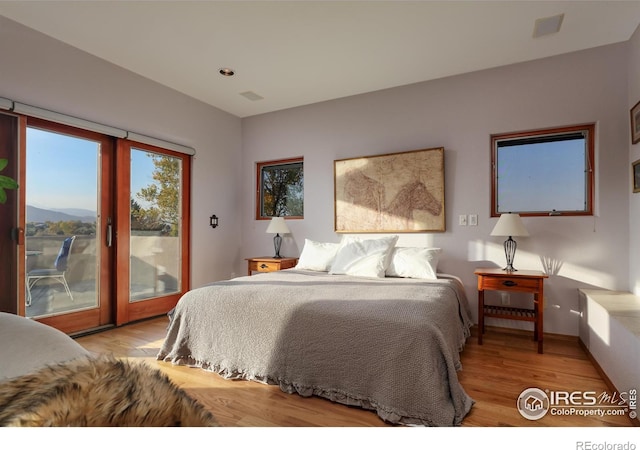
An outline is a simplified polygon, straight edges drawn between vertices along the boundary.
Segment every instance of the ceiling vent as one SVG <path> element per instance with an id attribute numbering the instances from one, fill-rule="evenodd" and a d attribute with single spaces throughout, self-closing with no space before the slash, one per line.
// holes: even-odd
<path id="1" fill-rule="evenodd" d="M 252 91 L 248 91 L 240 93 L 240 95 L 246 98 L 251 101 L 258 101 L 263 99 L 265 98 L 261 96 Z"/>
<path id="2" fill-rule="evenodd" d="M 547 35 L 553 34 L 559 32 L 562 22 L 563 22 L 564 14 L 559 14 L 559 15 L 543 18 L 537 19 L 535 23 L 533 35 L 534 38 L 538 38 Z"/>

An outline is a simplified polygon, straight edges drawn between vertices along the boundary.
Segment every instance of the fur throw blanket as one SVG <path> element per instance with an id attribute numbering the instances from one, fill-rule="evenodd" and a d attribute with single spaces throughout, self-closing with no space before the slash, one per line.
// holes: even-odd
<path id="1" fill-rule="evenodd" d="M 120 426 L 146 426 L 150 427 L 169 426 L 218 426 L 212 414 L 170 381 L 164 373 L 145 364 L 134 363 L 108 356 L 83 357 L 55 365 L 47 366 L 36 372 L 11 379 L 0 384 L 0 426 L 80 426 L 97 427 Z"/>

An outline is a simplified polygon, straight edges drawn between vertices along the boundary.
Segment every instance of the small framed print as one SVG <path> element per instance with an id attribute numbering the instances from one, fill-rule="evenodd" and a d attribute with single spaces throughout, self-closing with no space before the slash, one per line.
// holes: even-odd
<path id="1" fill-rule="evenodd" d="M 640 102 L 636 103 L 630 111 L 631 136 L 632 144 L 636 144 L 636 143 L 640 142 Z"/>
<path id="2" fill-rule="evenodd" d="M 633 187 L 633 192 L 636 193 L 640 192 L 640 159 L 633 162 L 632 165 Z"/>

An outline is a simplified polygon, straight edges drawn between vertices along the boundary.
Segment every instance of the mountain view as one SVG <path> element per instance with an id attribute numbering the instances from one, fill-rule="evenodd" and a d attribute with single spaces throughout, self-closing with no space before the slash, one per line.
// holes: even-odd
<path id="1" fill-rule="evenodd" d="M 96 221 L 96 212 L 90 210 L 69 208 L 70 209 L 45 209 L 27 205 L 26 214 L 26 222 L 39 223 L 69 221 L 80 221 L 86 223 L 92 223 Z"/>

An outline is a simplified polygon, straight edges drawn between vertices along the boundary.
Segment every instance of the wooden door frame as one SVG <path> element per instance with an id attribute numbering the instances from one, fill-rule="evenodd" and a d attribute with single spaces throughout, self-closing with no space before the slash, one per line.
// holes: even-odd
<path id="1" fill-rule="evenodd" d="M 0 277 L 0 311 L 16 314 L 20 314 L 19 291 L 19 273 L 24 270 L 24 261 L 20 265 L 19 252 L 20 236 L 18 224 L 19 204 L 20 195 L 19 190 L 6 190 L 7 199 L 6 203 L 0 205 L 0 257 L 3 262 Z M 0 111 L 3 118 L 0 124 L 0 158 L 8 159 L 8 163 L 1 175 L 13 178 L 20 184 L 20 117 L 8 111 Z"/>
<path id="2" fill-rule="evenodd" d="M 116 298 L 116 325 L 119 326 L 126 323 L 165 314 L 176 305 L 181 296 L 190 289 L 190 197 L 191 159 L 188 155 L 150 145 L 119 138 L 118 143 L 116 162 L 117 189 L 116 202 L 116 254 L 115 258 Z M 179 293 L 134 302 L 130 302 L 130 239 L 131 195 L 130 188 L 131 182 L 130 165 L 132 148 L 144 150 L 178 158 L 182 160 L 181 207 L 182 215 L 181 231 L 181 288 Z"/>
<path id="3" fill-rule="evenodd" d="M 51 326 L 69 334 L 86 331 L 112 324 L 114 313 L 114 307 L 112 299 L 113 283 L 112 269 L 113 249 L 107 246 L 107 218 L 113 215 L 114 204 L 112 191 L 114 183 L 114 168 L 113 163 L 115 148 L 115 138 L 102 134 L 32 117 L 22 116 L 25 121 L 25 126 L 21 126 L 21 161 L 26 161 L 26 127 L 38 128 L 50 132 L 64 134 L 100 143 L 99 160 L 100 179 L 99 206 L 96 231 L 96 248 L 99 252 L 100 257 L 99 264 L 100 270 L 97 274 L 96 287 L 98 295 L 98 307 L 69 313 L 43 317 L 36 317 L 35 320 Z M 19 315 L 25 316 L 25 269 L 24 244 L 18 260 L 22 267 L 20 272 L 18 296 L 20 310 Z M 26 202 L 25 207 L 20 210 L 20 226 L 26 230 Z M 21 164 L 21 180 L 26 180 L 26 164 Z M 25 183 L 21 183 L 20 192 L 21 198 L 25 199 L 26 188 Z"/>

